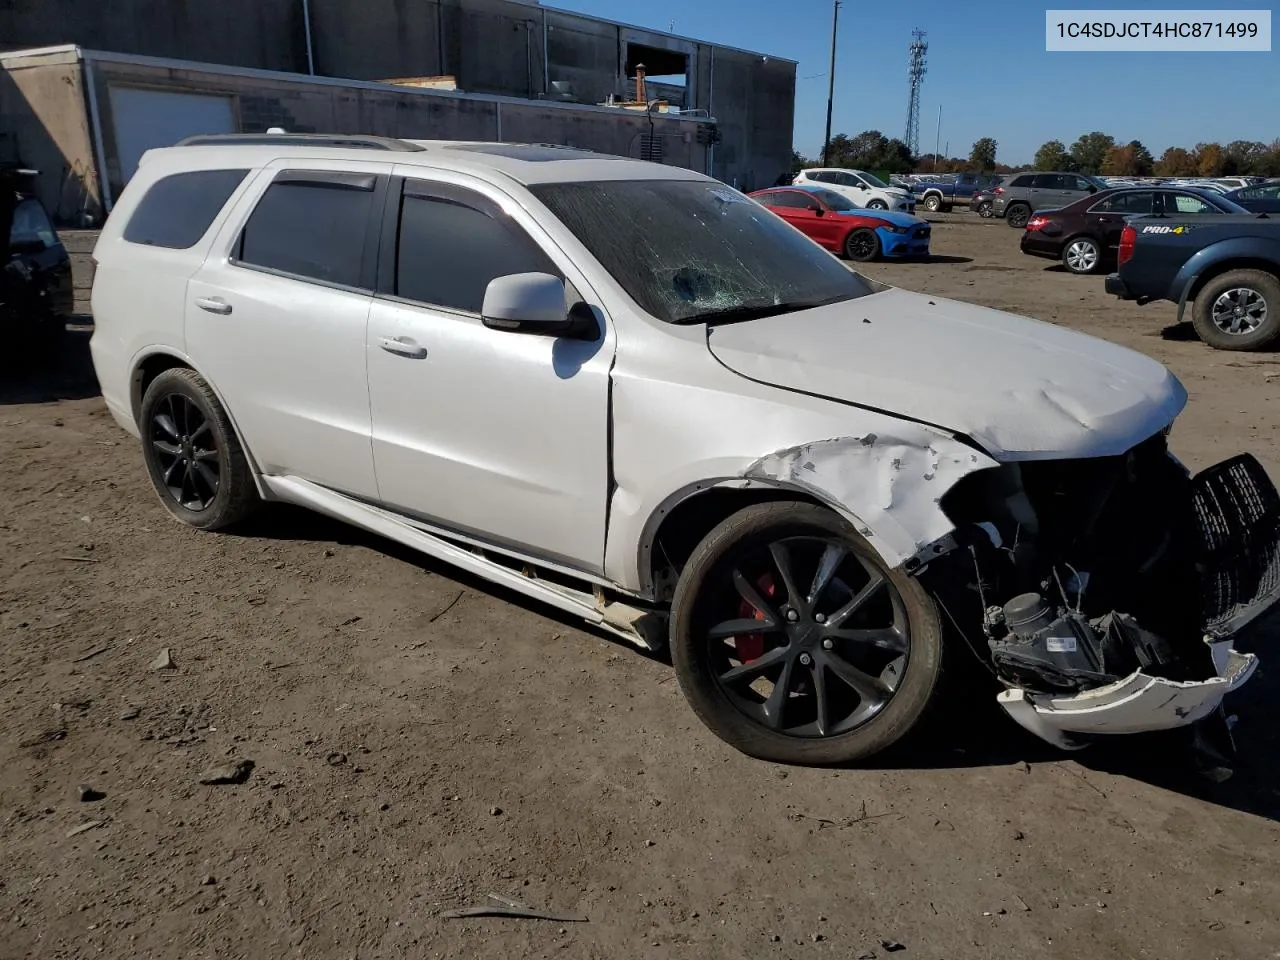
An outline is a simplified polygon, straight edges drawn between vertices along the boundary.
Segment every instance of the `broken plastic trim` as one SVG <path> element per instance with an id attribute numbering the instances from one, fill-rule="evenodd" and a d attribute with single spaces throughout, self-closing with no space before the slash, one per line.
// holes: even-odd
<path id="1" fill-rule="evenodd" d="M 1087 736 L 1127 734 L 1174 729 L 1196 723 L 1217 709 L 1226 695 L 1247 683 L 1257 667 L 1257 656 L 1232 650 L 1229 640 L 1214 641 L 1207 638 L 1217 675 L 1202 681 L 1174 681 L 1149 675 L 1139 670 L 1118 681 L 1071 696 L 1033 693 L 1021 688 L 1007 689 L 996 696 L 1000 706 L 1024 729 L 1046 741 L 1066 750 L 1080 749 L 1088 745 Z"/>

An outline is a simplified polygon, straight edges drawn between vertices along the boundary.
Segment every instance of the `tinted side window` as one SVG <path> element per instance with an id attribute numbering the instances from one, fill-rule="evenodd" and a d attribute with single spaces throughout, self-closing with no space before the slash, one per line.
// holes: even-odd
<path id="1" fill-rule="evenodd" d="M 773 195 L 769 205 L 773 206 L 800 209 L 805 209 L 816 202 L 808 196 L 800 192 L 781 192 Z"/>
<path id="2" fill-rule="evenodd" d="M 56 233 L 42 205 L 36 199 L 27 199 L 18 203 L 13 212 L 9 241 L 11 248 L 31 248 L 36 247 L 47 249 L 59 243 Z"/>
<path id="3" fill-rule="evenodd" d="M 1031 175 L 1023 175 L 1015 178 L 1010 182 L 1009 187 L 1014 188 L 1012 187 L 1024 188 L 1032 186 L 1033 182 L 1035 178 Z"/>
<path id="4" fill-rule="evenodd" d="M 805 173 L 805 179 L 817 182 L 831 182 L 831 175 L 825 172 L 819 171 L 809 171 Z"/>
<path id="5" fill-rule="evenodd" d="M 346 286 L 360 286 L 365 241 L 374 194 L 373 187 L 374 177 L 354 178 L 352 184 L 283 179 L 272 182 L 246 223 L 240 244 L 239 260 L 244 263 L 298 276 Z"/>
<path id="6" fill-rule="evenodd" d="M 1069 183 L 1067 189 L 1074 189 L 1083 192 L 1088 192 L 1094 186 L 1092 182 L 1082 177 L 1074 177 L 1074 184 Z M 1070 180 L 1073 178 L 1066 178 Z"/>
<path id="7" fill-rule="evenodd" d="M 1182 215 L 1211 214 L 1220 212 L 1214 207 L 1197 197 L 1186 194 L 1166 194 L 1166 212 Z"/>
<path id="8" fill-rule="evenodd" d="M 1143 214 L 1148 215 L 1152 213 L 1155 193 L 1149 192 L 1137 192 L 1135 193 L 1125 193 L 1103 199 L 1090 208 L 1090 212 L 1109 212 L 1129 215 L 1134 214 Z"/>
<path id="9" fill-rule="evenodd" d="M 527 234 L 496 211 L 491 213 L 481 197 L 474 206 L 439 197 L 405 195 L 402 202 L 395 291 L 399 297 L 479 315 L 488 283 L 496 277 L 537 271 L 561 277 L 561 273 Z"/>
<path id="10" fill-rule="evenodd" d="M 198 242 L 227 201 L 250 171 L 243 169 L 193 171 L 171 175 L 155 182 L 140 201 L 125 228 L 123 236 L 127 242 L 185 250 Z"/>

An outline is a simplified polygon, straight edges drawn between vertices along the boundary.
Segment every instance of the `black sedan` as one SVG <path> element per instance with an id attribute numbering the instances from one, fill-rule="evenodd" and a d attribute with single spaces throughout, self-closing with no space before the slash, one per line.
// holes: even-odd
<path id="1" fill-rule="evenodd" d="M 1126 218 L 1136 216 L 1166 216 L 1180 219 L 1197 216 L 1250 212 L 1222 195 L 1209 190 L 1164 186 L 1138 186 L 1112 189 L 1089 195 L 1061 208 L 1037 210 L 1027 223 L 1021 241 L 1021 251 L 1029 255 L 1060 260 L 1069 272 L 1080 274 L 1092 273 L 1115 262 L 1121 234 Z"/>
<path id="2" fill-rule="evenodd" d="M 1275 179 L 1263 183 L 1241 188 L 1229 192 L 1224 196 L 1254 213 L 1280 214 L 1280 179 Z"/>

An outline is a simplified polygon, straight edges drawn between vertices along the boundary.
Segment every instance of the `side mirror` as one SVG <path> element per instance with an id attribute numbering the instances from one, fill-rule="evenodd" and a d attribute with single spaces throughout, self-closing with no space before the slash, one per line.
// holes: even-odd
<path id="1" fill-rule="evenodd" d="M 577 339 L 594 339 L 599 334 L 594 315 L 588 310 L 566 308 L 565 284 L 563 280 L 546 273 L 523 273 L 494 278 L 487 286 L 481 311 L 482 323 L 490 329 L 555 337 L 571 337 Z"/>
<path id="2" fill-rule="evenodd" d="M 863 190 L 868 189 L 866 183 L 862 182 L 858 182 L 856 185 L 858 189 Z"/>
<path id="3" fill-rule="evenodd" d="M 809 210 L 818 216 L 823 216 L 825 211 L 821 206 L 815 204 L 808 207 Z"/>
<path id="4" fill-rule="evenodd" d="M 1091 194 L 1098 192 L 1098 187 L 1094 185 L 1090 185 L 1088 192 Z"/>

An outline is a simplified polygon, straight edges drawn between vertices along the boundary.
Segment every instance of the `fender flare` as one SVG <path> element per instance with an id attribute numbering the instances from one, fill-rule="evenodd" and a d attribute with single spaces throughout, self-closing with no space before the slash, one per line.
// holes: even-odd
<path id="1" fill-rule="evenodd" d="M 130 414 L 140 431 L 142 426 L 137 423 L 139 410 L 135 408 L 133 396 L 135 381 L 143 364 L 152 357 L 165 356 L 176 360 L 199 375 L 209 386 L 231 422 L 250 467 L 256 489 L 263 500 L 276 499 L 264 485 L 260 469 L 253 453 L 246 441 L 232 409 L 222 392 L 214 381 L 196 365 L 194 361 L 181 350 L 169 344 L 153 344 L 136 351 L 129 364 Z M 139 395 L 138 404 L 142 401 Z"/>

